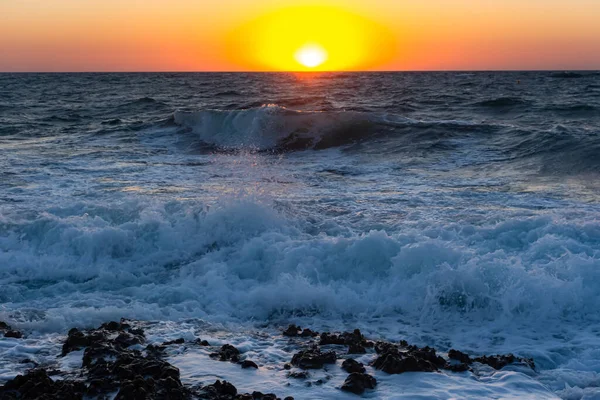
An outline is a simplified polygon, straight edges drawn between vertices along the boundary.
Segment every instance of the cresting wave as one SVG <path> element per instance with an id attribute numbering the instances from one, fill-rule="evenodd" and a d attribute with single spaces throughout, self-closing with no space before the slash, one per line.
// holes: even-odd
<path id="1" fill-rule="evenodd" d="M 499 223 L 492 220 L 484 224 L 424 222 L 393 232 L 378 231 L 342 236 L 309 233 L 308 222 L 297 220 L 256 202 L 236 201 L 207 211 L 201 204 L 174 201 L 149 204 L 133 202 L 106 207 L 82 203 L 49 211 L 38 216 L 2 215 L 0 234 L 0 262 L 4 267 L 1 272 L 0 317 L 26 328 L 56 330 L 97 324 L 104 320 L 125 317 L 147 319 L 207 318 L 213 321 L 269 321 L 308 314 L 324 318 L 365 318 L 393 316 L 431 323 L 462 323 L 469 321 L 535 325 L 565 320 L 586 323 L 598 322 L 600 298 L 600 224 L 585 220 L 566 222 L 552 215 L 526 218 L 509 218 Z"/>
<path id="2" fill-rule="evenodd" d="M 484 130 L 498 128 L 484 123 L 480 124 L 464 121 L 450 120 L 422 121 L 387 113 L 370 113 L 354 111 L 297 111 L 274 105 L 266 105 L 261 107 L 241 110 L 206 110 L 195 112 L 176 111 L 174 115 L 174 122 L 178 125 L 191 129 L 205 143 L 224 149 L 286 150 L 322 149 L 341 146 L 370 138 L 377 135 L 389 135 L 402 128 L 437 128 L 457 131 Z"/>
<path id="3" fill-rule="evenodd" d="M 396 151 L 413 151 L 416 146 L 429 144 L 426 149 L 446 150 L 455 148 L 456 142 L 452 139 L 472 139 L 492 148 L 500 155 L 510 154 L 509 161 L 541 157 L 541 170 L 557 170 L 565 172 L 600 171 L 596 154 L 600 146 L 600 132 L 589 127 L 577 129 L 560 126 L 550 127 L 532 127 L 475 119 L 471 121 L 453 120 L 420 120 L 389 113 L 370 113 L 354 111 L 297 111 L 274 105 L 267 106 L 240 110 L 205 110 L 194 112 L 176 111 L 173 118 L 176 124 L 192 131 L 202 142 L 219 150 L 289 151 L 311 149 L 316 150 L 342 146 L 371 139 L 384 137 L 398 143 L 390 147 Z M 499 106 L 520 104 L 519 100 L 502 98 L 481 103 Z M 381 149 L 382 155 L 388 149 Z M 470 151 L 477 151 L 475 146 Z"/>

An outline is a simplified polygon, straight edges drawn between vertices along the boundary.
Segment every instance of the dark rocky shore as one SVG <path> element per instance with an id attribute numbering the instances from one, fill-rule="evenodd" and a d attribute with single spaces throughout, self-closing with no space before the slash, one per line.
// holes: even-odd
<path id="1" fill-rule="evenodd" d="M 0 400 L 17 399 L 78 399 L 89 398 L 106 399 L 116 395 L 115 400 L 141 399 L 271 400 L 280 399 L 276 394 L 257 392 L 240 394 L 232 382 L 218 380 L 208 385 L 185 385 L 181 382 L 179 369 L 165 361 L 167 347 L 175 345 L 200 346 L 211 348 L 210 357 L 219 361 L 237 363 L 244 369 L 255 369 L 260 368 L 254 361 L 247 359 L 240 350 L 229 344 L 212 349 L 208 342 L 200 339 L 190 342 L 180 339 L 158 344 L 148 344 L 143 330 L 133 321 L 123 320 L 119 322 L 108 322 L 95 329 L 81 331 L 76 328 L 70 330 L 58 356 L 63 357 L 74 351 L 83 350 L 80 370 L 76 377 L 64 377 L 62 371 L 45 369 L 36 365 L 24 375 L 20 375 L 0 386 Z M 377 380 L 367 373 L 364 365 L 352 358 L 353 354 L 374 354 L 370 366 L 389 374 L 400 374 L 406 372 L 422 372 L 435 373 L 440 371 L 461 372 L 471 370 L 473 363 L 486 364 L 497 370 L 513 363 L 521 363 L 535 369 L 534 360 L 520 358 L 511 354 L 474 357 L 454 349 L 449 350 L 446 358 L 437 354 L 435 349 L 428 347 L 420 348 L 403 341 L 397 343 L 368 340 L 359 330 L 335 334 L 327 332 L 321 333 L 291 325 L 282 334 L 298 341 L 303 348 L 292 356 L 289 363 L 282 364 L 281 369 L 289 370 L 288 379 L 306 379 L 310 374 L 309 370 L 323 368 L 327 365 L 341 362 L 341 368 L 350 374 L 339 389 L 359 395 L 368 390 L 376 390 Z M 19 339 L 23 337 L 23 333 L 13 330 L 7 323 L 0 322 L 0 332 L 2 336 Z M 323 345 L 336 350 L 323 350 Z M 283 400 L 294 400 L 291 396 Z"/>

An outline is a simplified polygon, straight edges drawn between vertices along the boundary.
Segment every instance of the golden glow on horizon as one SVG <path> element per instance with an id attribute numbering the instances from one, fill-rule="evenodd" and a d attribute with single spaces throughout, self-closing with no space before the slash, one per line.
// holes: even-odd
<path id="1" fill-rule="evenodd" d="M 369 70 L 448 70 L 599 69 L 600 17 L 600 0 L 504 0 L 500 1 L 462 0 L 230 0 L 209 1 L 189 0 L 84 0 L 6 0 L 0 2 L 0 71 L 286 71 Z M 327 53 L 327 59 L 312 69 L 297 61 L 296 52 L 308 43 L 319 44 Z"/>
<path id="2" fill-rule="evenodd" d="M 300 48 L 295 54 L 295 59 L 303 66 L 310 68 L 314 68 L 324 63 L 327 59 L 327 51 L 321 46 L 317 44 L 307 44 Z"/>
<path id="3" fill-rule="evenodd" d="M 396 48 L 393 37 L 385 28 L 361 16 L 351 13 L 340 8 L 317 6 L 285 8 L 260 17 L 231 32 L 228 43 L 228 54 L 232 62 L 246 68 L 258 70 L 305 71 L 328 71 L 368 69 L 374 66 L 380 66 L 396 54 Z"/>

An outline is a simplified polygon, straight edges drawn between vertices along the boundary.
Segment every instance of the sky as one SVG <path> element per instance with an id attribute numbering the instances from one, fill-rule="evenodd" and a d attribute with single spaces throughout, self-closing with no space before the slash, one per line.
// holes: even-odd
<path id="1" fill-rule="evenodd" d="M 278 0 L 0 0 L 0 71 L 255 71 L 318 70 L 600 70 L 600 0 L 328 0 L 324 1 Z"/>

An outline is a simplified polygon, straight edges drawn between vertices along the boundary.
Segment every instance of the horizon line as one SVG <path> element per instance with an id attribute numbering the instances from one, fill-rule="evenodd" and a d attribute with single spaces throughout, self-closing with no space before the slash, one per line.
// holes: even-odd
<path id="1" fill-rule="evenodd" d="M 83 74 L 88 73 L 92 74 L 109 73 L 205 73 L 209 74 L 224 73 L 249 73 L 272 74 L 284 74 L 288 73 L 299 74 L 338 73 L 437 73 L 458 72 L 470 73 L 493 72 L 600 72 L 600 68 L 596 69 L 477 69 L 469 70 L 465 69 L 429 70 L 426 69 L 422 70 L 340 70 L 306 71 L 308 70 L 298 71 L 293 70 L 285 71 L 277 71 L 261 70 L 257 71 L 245 70 L 121 70 L 110 70 L 104 71 L 100 70 L 78 71 L 71 71 L 67 70 L 61 71 L 46 71 L 42 70 L 38 71 L 34 70 L 28 71 L 0 71 L 0 74 L 75 74 L 79 73 Z"/>

